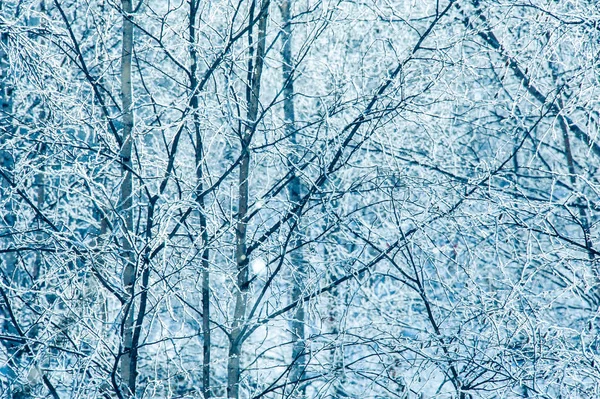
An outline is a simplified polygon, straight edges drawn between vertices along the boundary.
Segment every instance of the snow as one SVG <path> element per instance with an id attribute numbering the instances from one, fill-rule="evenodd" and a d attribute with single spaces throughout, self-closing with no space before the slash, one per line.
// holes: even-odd
<path id="1" fill-rule="evenodd" d="M 264 259 L 259 257 L 252 260 L 251 265 L 252 271 L 257 275 L 263 274 L 266 270 L 267 269 L 267 265 Z"/>

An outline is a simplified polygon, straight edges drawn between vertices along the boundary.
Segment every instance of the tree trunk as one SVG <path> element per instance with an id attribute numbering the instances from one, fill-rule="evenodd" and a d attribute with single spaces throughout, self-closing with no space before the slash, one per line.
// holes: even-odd
<path id="1" fill-rule="evenodd" d="M 294 396 L 302 399 L 305 395 L 305 386 L 301 382 L 306 368 L 305 319 L 304 301 L 299 301 L 303 294 L 302 289 L 305 278 L 305 269 L 304 260 L 301 248 L 301 235 L 297 232 L 293 232 L 292 247 L 299 248 L 291 253 L 292 271 L 292 286 L 291 303 L 298 302 L 290 326 L 292 337 L 292 364 L 289 378 L 292 385 L 292 392 L 296 392 Z M 284 119 L 286 136 L 290 138 L 291 145 L 289 159 L 289 166 L 294 171 L 298 162 L 298 153 L 295 120 L 292 44 L 291 5 L 289 0 L 283 0 L 280 7 L 283 27 L 282 38 L 282 64 L 284 88 L 283 92 L 284 96 L 283 106 L 284 110 Z M 293 177 L 288 187 L 288 193 L 292 206 L 296 206 L 301 199 L 302 184 L 295 171 Z M 300 216 L 300 208 L 295 216 L 296 224 Z"/>
<path id="2" fill-rule="evenodd" d="M 36 188 L 36 205 L 38 209 L 42 209 L 45 202 L 45 173 L 43 164 L 41 164 L 38 171 L 35 175 L 34 180 L 34 184 Z M 43 262 L 43 255 L 38 251 L 35 256 L 33 273 L 32 273 L 34 281 L 39 279 Z M 37 235 L 39 242 L 42 242 L 44 236 L 42 226 L 42 221 L 38 220 L 39 233 Z M 46 145 L 41 141 L 38 147 L 38 155 L 42 155 L 45 151 Z"/>
<path id="3" fill-rule="evenodd" d="M 202 390 L 205 399 L 211 397 L 210 383 L 211 343 L 210 318 L 210 284 L 209 261 L 208 236 L 204 197 L 202 196 L 204 175 L 203 174 L 203 141 L 201 133 L 199 114 L 199 83 L 197 77 L 197 73 L 198 65 L 197 60 L 198 56 L 196 46 L 196 30 L 195 25 L 197 21 L 198 0 L 190 0 L 189 28 L 190 52 L 191 63 L 190 85 L 193 126 L 195 138 L 196 195 L 203 247 L 201 256 L 202 270 L 202 325 L 203 347 Z"/>
<path id="4" fill-rule="evenodd" d="M 123 284 L 128 297 L 123 310 L 122 339 L 121 378 L 126 387 L 126 395 L 135 396 L 135 391 L 137 360 L 133 346 L 134 314 L 134 289 L 136 277 L 135 262 L 135 257 L 129 233 L 133 232 L 133 220 L 132 197 L 133 193 L 132 164 L 132 132 L 134 124 L 132 105 L 131 65 L 133 46 L 133 25 L 130 19 L 132 11 L 132 0 L 122 0 L 123 23 L 122 40 L 121 77 L 122 123 L 123 123 L 122 144 L 120 154 L 123 179 L 120 188 L 120 194 L 118 210 L 123 221 L 122 254 L 124 264 L 123 279 Z"/>
<path id="5" fill-rule="evenodd" d="M 8 144 L 13 128 L 13 120 L 11 116 L 13 113 L 13 87 L 9 80 L 9 72 L 10 68 L 8 54 L 3 50 L 10 47 L 8 32 L 2 32 L 0 36 L 0 139 L 0 167 L 4 170 L 12 172 L 14 164 L 12 155 L 8 150 Z M 10 233 L 16 220 L 13 210 L 13 202 L 9 199 L 5 204 L 1 221 L 2 225 L 0 232 L 8 242 L 12 241 Z M 14 253 L 9 252 L 2 255 L 3 268 L 4 272 L 10 275 L 13 271 L 16 261 Z M 2 198 L 9 198 L 8 192 L 10 185 L 4 178 L 0 182 L 0 194 Z M 0 12 L 3 9 L 1 1 L 0 3 Z M 2 147 L 6 145 L 6 149 Z"/>
<path id="6" fill-rule="evenodd" d="M 264 59 L 266 26 L 268 13 L 266 8 L 261 10 L 261 14 L 258 23 L 258 35 L 255 58 L 253 56 L 254 48 L 252 43 L 253 37 L 252 27 L 249 31 L 249 49 L 250 53 L 248 69 L 248 78 L 246 100 L 248 105 L 246 126 L 241 140 L 242 159 L 240 165 L 238 193 L 238 206 L 236 232 L 236 246 L 237 284 L 235 288 L 235 307 L 231 333 L 227 373 L 228 373 L 227 396 L 235 399 L 239 398 L 240 370 L 240 359 L 242 351 L 243 339 L 242 333 L 245 321 L 248 298 L 249 278 L 246 235 L 247 229 L 247 216 L 249 197 L 250 143 L 256 127 L 258 112 L 260 89 L 260 83 Z M 254 17 L 253 12 L 254 2 L 250 14 L 249 23 L 253 24 Z"/>

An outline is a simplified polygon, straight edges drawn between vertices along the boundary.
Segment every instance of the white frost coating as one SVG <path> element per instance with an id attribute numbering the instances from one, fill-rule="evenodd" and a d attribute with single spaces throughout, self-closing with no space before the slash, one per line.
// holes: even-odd
<path id="1" fill-rule="evenodd" d="M 258 275 L 263 273 L 267 270 L 266 269 L 267 266 L 265 260 L 262 258 L 255 258 L 251 263 L 251 267 L 253 272 Z"/>

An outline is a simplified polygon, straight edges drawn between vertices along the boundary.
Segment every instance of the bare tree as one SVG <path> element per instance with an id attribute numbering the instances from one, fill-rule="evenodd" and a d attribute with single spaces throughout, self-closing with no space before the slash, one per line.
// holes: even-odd
<path id="1" fill-rule="evenodd" d="M 237 275 L 235 290 L 235 305 L 230 342 L 228 366 L 228 379 L 227 394 L 229 398 L 239 398 L 239 393 L 241 356 L 244 339 L 242 334 L 246 320 L 248 301 L 248 293 L 250 281 L 247 237 L 250 173 L 250 144 L 256 130 L 260 99 L 260 91 L 265 51 L 266 28 L 268 17 L 268 1 L 258 7 L 259 18 L 256 35 L 251 25 L 248 30 L 248 40 L 249 46 L 248 69 L 246 95 L 247 111 L 245 125 L 240 135 L 242 153 L 239 172 L 237 220 L 236 233 L 236 253 Z M 255 13 L 255 2 L 250 5 L 249 23 L 254 25 Z"/>
<path id="2" fill-rule="evenodd" d="M 284 0 L 280 4 L 282 31 L 282 76 L 284 88 L 283 93 L 283 105 L 285 132 L 290 141 L 290 165 L 292 178 L 288 186 L 289 198 L 292 206 L 296 206 L 300 203 L 304 190 L 296 168 L 299 162 L 297 154 L 301 153 L 302 149 L 298 147 L 294 101 L 294 62 L 292 53 L 293 49 L 292 22 L 292 9 L 290 1 Z M 302 252 L 302 242 L 301 233 L 297 231 L 291 244 L 292 248 L 298 248 L 291 253 L 291 263 L 293 267 L 291 275 L 293 285 L 290 301 L 297 304 L 290 326 L 292 338 L 292 347 L 291 358 L 292 364 L 289 378 L 293 388 L 297 386 L 298 397 L 304 397 L 305 388 L 302 382 L 307 364 L 307 350 L 305 336 L 305 309 L 304 302 L 300 300 L 303 293 L 303 285 L 306 279 L 305 261 Z M 297 213 L 292 221 L 290 229 L 295 230 L 301 217 L 300 208 L 297 208 Z"/>
<path id="3" fill-rule="evenodd" d="M 189 13 L 189 33 L 191 66 L 190 67 L 190 103 L 193 114 L 193 126 L 195 137 L 195 163 L 197 183 L 196 187 L 199 219 L 203 247 L 201 256 L 202 264 L 202 326 L 203 350 L 202 391 L 204 398 L 208 398 L 212 395 L 210 386 L 211 370 L 211 336 L 210 313 L 210 273 L 209 258 L 210 258 L 206 211 L 204 196 L 204 169 L 205 165 L 200 115 L 200 101 L 198 75 L 198 58 L 196 24 L 198 23 L 198 15 L 199 1 L 191 1 Z"/>
<path id="4" fill-rule="evenodd" d="M 133 25 L 130 20 L 133 9 L 131 0 L 123 0 L 121 5 L 123 16 L 121 68 L 121 92 L 122 120 L 123 128 L 121 136 L 120 156 L 123 179 L 120 185 L 119 213 L 122 218 L 123 231 L 121 241 L 124 265 L 123 274 L 123 283 L 125 291 L 128 295 L 123 309 L 122 338 L 121 378 L 126 385 L 127 395 L 135 396 L 136 392 L 137 364 L 137 344 L 134 340 L 135 320 L 135 289 L 137 270 L 136 256 L 132 244 L 134 228 L 133 223 L 133 183 L 132 170 L 133 166 L 132 157 L 134 118 L 133 113 L 132 82 Z"/>

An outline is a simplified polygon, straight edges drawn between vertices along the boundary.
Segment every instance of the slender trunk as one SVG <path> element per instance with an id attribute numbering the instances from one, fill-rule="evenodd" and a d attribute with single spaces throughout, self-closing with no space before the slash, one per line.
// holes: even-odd
<path id="1" fill-rule="evenodd" d="M 569 128 L 564 116 L 560 115 L 558 119 L 560 128 L 562 132 L 564 149 L 569 176 L 569 180 L 573 189 L 576 190 L 577 182 L 574 158 L 572 152 L 569 134 Z M 588 255 L 589 261 L 594 261 L 595 257 L 593 251 L 593 244 L 590 235 L 590 226 L 588 214 L 585 208 L 585 202 L 577 199 L 579 221 L 582 231 L 584 240 Z M 552 60 L 549 64 L 554 82 L 558 86 L 559 74 L 555 63 Z M 600 271 L 597 266 L 593 266 L 593 272 L 597 281 L 600 282 Z M 564 109 L 564 105 L 561 97 L 557 97 L 557 104 L 560 110 Z M 596 291 L 595 298 L 597 305 L 600 300 L 600 293 Z"/>
<path id="2" fill-rule="evenodd" d="M 197 63 L 196 32 L 195 25 L 197 21 L 198 0 L 190 0 L 189 28 L 190 51 L 191 65 L 191 77 L 190 81 L 191 101 L 193 120 L 193 125 L 196 144 L 195 148 L 196 186 L 196 201 L 197 201 L 203 248 L 201 257 L 202 269 L 202 325 L 203 345 L 202 390 L 204 398 L 211 398 L 210 384 L 211 342 L 210 319 L 210 285 L 208 240 L 207 223 L 205 211 L 205 204 L 204 197 L 200 195 L 203 191 L 203 143 L 200 126 L 199 115 L 199 99 L 197 73 L 198 64 Z"/>
<path id="3" fill-rule="evenodd" d="M 43 161 L 39 170 L 35 175 L 34 180 L 34 184 L 36 188 L 36 204 L 38 209 L 42 209 L 45 202 L 44 165 L 43 167 Z M 34 268 L 32 274 L 35 282 L 39 279 L 43 261 L 42 255 L 38 252 L 35 256 Z M 38 220 L 39 226 L 38 224 L 39 232 L 37 238 L 39 242 L 42 242 L 44 235 L 41 226 L 42 221 Z M 40 156 L 45 152 L 46 145 L 42 142 L 39 146 L 38 155 Z"/>
<path id="4" fill-rule="evenodd" d="M 345 388 L 347 381 L 344 364 L 344 356 L 343 338 L 341 335 L 338 326 L 342 319 L 342 312 L 340 310 L 340 300 L 344 295 L 343 291 L 340 295 L 340 287 L 336 286 L 330 291 L 331 295 L 328 299 L 326 322 L 329 328 L 331 346 L 329 352 L 331 372 L 334 377 L 329 390 L 331 397 L 338 398 L 349 396 Z M 331 265 L 329 269 L 327 278 L 332 282 L 336 280 L 336 267 Z M 324 228 L 327 229 L 331 222 L 326 207 L 322 206 L 322 212 L 325 216 L 324 224 Z M 323 259 L 335 259 L 334 255 L 330 253 L 329 248 L 326 244 L 323 248 Z M 330 233 L 337 245 L 341 244 L 335 237 L 339 232 L 339 227 L 335 226 Z"/>
<path id="5" fill-rule="evenodd" d="M 253 34 L 252 29 L 249 30 L 249 49 L 250 53 L 248 69 L 248 79 L 246 99 L 248 105 L 246 127 L 242 137 L 242 159 L 240 164 L 236 234 L 237 285 L 235 289 L 235 296 L 236 300 L 231 334 L 227 372 L 228 373 L 227 396 L 235 399 L 239 398 L 239 386 L 241 378 L 240 371 L 240 358 L 242 351 L 243 340 L 241 334 L 244 326 L 248 299 L 249 277 L 246 236 L 247 228 L 247 215 L 249 199 L 249 190 L 250 144 L 256 125 L 258 113 L 260 89 L 260 83 L 262 72 L 265 47 L 265 38 L 267 18 L 268 14 L 266 9 L 261 11 L 261 15 L 258 22 L 258 38 L 256 46 L 255 57 L 253 57 L 254 49 L 252 42 Z M 254 3 L 251 8 L 250 22 L 252 25 Z"/>
<path id="6" fill-rule="evenodd" d="M 10 153 L 8 144 L 11 136 L 10 133 L 14 129 L 12 116 L 13 112 L 13 87 L 9 79 L 10 68 L 8 54 L 3 50 L 10 47 L 8 32 L 2 32 L 0 35 L 0 122 L 0 168 L 8 172 L 12 172 L 14 168 L 14 163 L 12 154 Z M 5 179 L 1 179 L 0 184 L 0 198 L 10 198 L 5 201 L 0 217 L 0 233 L 7 242 L 6 247 L 9 247 L 12 240 L 10 233 L 14 226 L 16 219 L 13 209 L 13 203 L 9 194 L 10 184 Z M 2 264 L 4 273 L 8 275 L 12 275 L 16 262 L 15 253 L 8 252 L 2 255 Z M 0 2 L 0 12 L 3 11 L 2 2 Z"/>
<path id="7" fill-rule="evenodd" d="M 106 218 L 100 208 L 96 208 L 93 213 L 95 221 L 99 224 L 99 228 L 94 229 L 96 235 L 93 246 L 97 255 L 95 256 L 95 260 L 100 270 L 104 270 L 105 262 L 104 255 L 102 251 L 104 243 L 104 239 L 108 230 L 108 223 Z M 100 296 L 98 298 L 103 298 L 99 311 L 99 318 L 105 326 L 108 321 L 108 300 Z M 95 279 L 89 279 L 89 289 L 91 292 L 98 293 L 102 290 L 102 285 Z"/>
<path id="8" fill-rule="evenodd" d="M 13 110 L 13 87 L 9 79 L 10 68 L 8 54 L 3 50 L 10 47 L 8 32 L 2 32 L 0 35 L 0 120 L 0 167 L 6 171 L 12 172 L 14 164 L 12 155 L 8 150 L 8 144 L 11 136 L 10 133 L 13 129 L 13 121 L 11 117 Z M 15 222 L 15 217 L 11 200 L 6 200 L 2 214 L 2 226 L 0 231 L 7 241 L 12 241 L 10 234 L 5 234 L 11 230 Z M 14 253 L 9 252 L 2 255 L 4 272 L 11 275 L 15 265 L 15 257 Z M 4 178 L 0 183 L 0 194 L 2 198 L 10 198 L 8 192 L 10 185 Z M 0 2 L 0 11 L 3 11 L 2 2 Z M 6 233 L 1 230 L 7 229 Z"/>
<path id="9" fill-rule="evenodd" d="M 136 370 L 137 359 L 134 355 L 133 341 L 134 319 L 134 289 L 136 277 L 135 262 L 135 257 L 129 233 L 133 232 L 133 221 L 132 196 L 133 192 L 132 165 L 132 132 L 134 123 L 132 105 L 131 65 L 133 46 L 133 25 L 130 19 L 132 11 L 132 0 L 122 0 L 123 23 L 122 40 L 121 75 L 122 123 L 123 124 L 122 145 L 120 152 L 123 179 L 120 188 L 120 194 L 118 210 L 124 223 L 123 229 L 122 248 L 124 266 L 123 277 L 123 285 L 128 296 L 128 300 L 123 309 L 122 339 L 121 378 L 126 387 L 126 395 L 135 396 Z"/>
<path id="10" fill-rule="evenodd" d="M 331 324 L 331 335 L 332 347 L 330 350 L 330 360 L 335 378 L 331 386 L 332 395 L 335 397 L 347 397 L 349 396 L 346 390 L 347 381 L 344 358 L 345 357 L 343 341 L 344 337 L 340 337 L 340 332 L 337 323 L 340 323 L 341 319 L 339 308 L 339 304 L 340 294 L 338 288 L 331 291 L 331 299 L 329 311 L 329 321 Z"/>
<path id="11" fill-rule="evenodd" d="M 292 366 L 290 372 L 290 381 L 296 389 L 291 388 L 297 398 L 305 397 L 305 385 L 301 383 L 306 367 L 305 316 L 304 301 L 299 301 L 303 293 L 302 289 L 305 278 L 305 264 L 301 248 L 301 236 L 297 232 L 293 232 L 292 246 L 298 248 L 290 254 L 293 268 L 291 303 L 298 303 L 290 325 L 292 336 Z M 283 42 L 282 49 L 282 67 L 284 87 L 283 91 L 284 97 L 283 105 L 284 111 L 284 119 L 286 136 L 290 138 L 291 146 L 290 150 L 289 163 L 290 168 L 294 169 L 298 161 L 297 152 L 298 148 L 295 123 L 292 44 L 291 13 L 291 0 L 283 0 L 280 6 L 283 27 L 282 38 Z M 293 207 L 301 201 L 302 184 L 299 177 L 295 173 L 288 187 L 288 193 Z M 295 216 L 296 223 L 300 216 L 300 208 Z"/>

